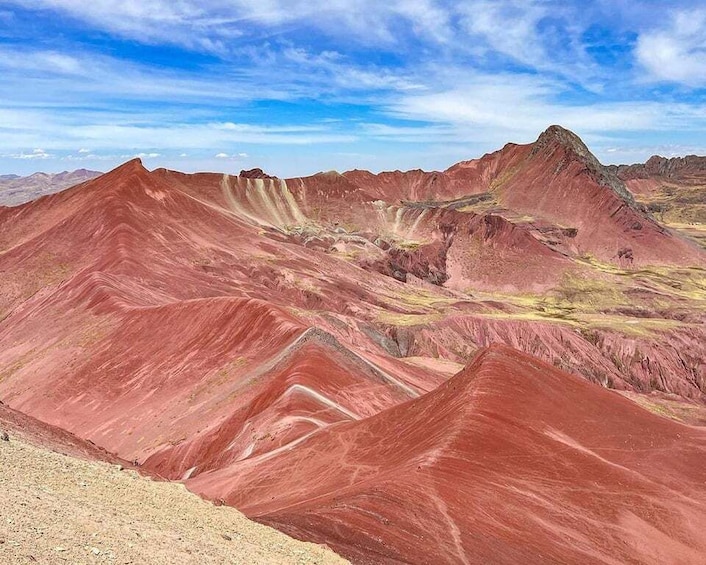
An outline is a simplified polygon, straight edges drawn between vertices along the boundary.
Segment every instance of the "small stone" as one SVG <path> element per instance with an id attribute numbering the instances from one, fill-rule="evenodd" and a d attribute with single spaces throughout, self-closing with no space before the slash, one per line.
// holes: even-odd
<path id="1" fill-rule="evenodd" d="M 3 431 L 0 434 L 0 440 L 5 441 L 9 441 L 9 436 L 7 432 Z"/>
<path id="2" fill-rule="evenodd" d="M 232 541 L 232 537 L 226 534 L 221 534 L 224 540 L 225 539 L 227 541 Z"/>
<path id="3" fill-rule="evenodd" d="M 58 546 L 53 549 L 58 552 L 66 552 L 67 550 L 67 548 L 59 546 Z"/>
<path id="4" fill-rule="evenodd" d="M 97 548 L 93 547 L 92 546 L 91 551 L 94 555 L 99 555 L 101 554 L 101 550 Z"/>

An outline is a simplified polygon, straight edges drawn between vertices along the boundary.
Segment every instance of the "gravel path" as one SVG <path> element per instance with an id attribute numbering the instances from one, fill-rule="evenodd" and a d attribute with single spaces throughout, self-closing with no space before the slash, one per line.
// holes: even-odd
<path id="1" fill-rule="evenodd" d="M 84 564 L 103 563 L 128 564 L 198 564 L 217 563 L 248 564 L 339 564 L 347 562 L 322 546 L 297 541 L 275 530 L 253 522 L 233 508 L 215 506 L 188 492 L 181 484 L 152 481 L 117 465 L 85 461 L 38 448 L 10 434 L 10 441 L 0 441 L 0 563 Z"/>

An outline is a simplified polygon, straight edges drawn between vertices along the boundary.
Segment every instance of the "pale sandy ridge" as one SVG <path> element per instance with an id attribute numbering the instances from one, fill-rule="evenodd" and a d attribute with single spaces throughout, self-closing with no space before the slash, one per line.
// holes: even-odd
<path id="1" fill-rule="evenodd" d="M 0 440 L 0 563 L 84 564 L 95 563 L 138 564 L 341 564 L 347 562 L 324 547 L 295 540 L 271 528 L 252 522 L 234 508 L 214 506 L 186 490 L 182 484 L 152 481 L 117 465 L 80 460 L 36 447 L 11 434 L 9 442 Z"/>

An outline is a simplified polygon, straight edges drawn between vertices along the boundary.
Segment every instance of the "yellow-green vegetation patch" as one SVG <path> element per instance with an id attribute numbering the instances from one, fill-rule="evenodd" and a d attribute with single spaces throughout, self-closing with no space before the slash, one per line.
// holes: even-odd
<path id="1" fill-rule="evenodd" d="M 677 231 L 681 235 L 690 239 L 703 248 L 706 249 L 706 224 L 674 223 L 670 222 L 666 224 L 670 229 Z"/>
<path id="2" fill-rule="evenodd" d="M 577 262 L 593 269 L 597 272 L 620 277 L 633 284 L 633 288 L 643 285 L 649 285 L 655 290 L 671 296 L 701 301 L 706 299 L 706 269 L 698 267 L 680 267 L 657 265 L 650 265 L 635 269 L 622 269 L 614 265 L 600 261 L 589 255 L 584 255 Z M 607 284 L 618 284 L 618 278 L 616 278 Z"/>
<path id="3" fill-rule="evenodd" d="M 694 267 L 684 268 L 653 266 L 632 270 L 626 270 L 610 264 L 601 262 L 588 255 L 580 259 L 581 271 L 567 272 L 556 287 L 544 293 L 474 293 L 475 298 L 495 301 L 511 307 L 512 311 L 484 313 L 478 316 L 495 319 L 561 322 L 590 329 L 606 329 L 634 336 L 646 336 L 684 326 L 682 322 L 663 317 L 672 309 L 699 311 L 706 310 L 706 270 Z"/>
<path id="4" fill-rule="evenodd" d="M 493 312 L 474 314 L 478 318 L 503 320 L 524 321 L 538 321 L 552 323 L 560 323 L 578 327 L 579 323 L 563 313 L 553 312 L 526 311 L 524 312 L 514 312 L 510 313 L 504 312 Z"/>
<path id="5" fill-rule="evenodd" d="M 473 296 L 479 304 L 485 304 L 489 309 L 491 304 L 502 304 L 504 309 L 498 311 L 497 306 L 491 311 L 474 314 L 480 318 L 514 320 L 560 322 L 573 324 L 572 315 L 575 309 L 572 305 L 564 306 L 551 301 L 549 293 L 540 294 L 534 293 L 485 292 L 473 291 Z"/>
<path id="6" fill-rule="evenodd" d="M 421 246 L 421 242 L 415 241 L 410 240 L 408 241 L 402 241 L 396 242 L 397 247 L 408 251 L 412 251 L 416 250 Z"/>
<path id="7" fill-rule="evenodd" d="M 428 324 L 433 322 L 440 321 L 444 317 L 442 313 L 428 314 L 407 314 L 382 310 L 378 312 L 378 317 L 377 321 L 384 324 L 398 326 L 415 326 Z"/>
<path id="8" fill-rule="evenodd" d="M 532 223 L 536 221 L 536 217 L 530 215 L 524 214 L 516 214 L 505 212 L 504 211 L 499 213 L 502 217 L 514 224 L 523 224 Z"/>
<path id="9" fill-rule="evenodd" d="M 495 178 L 489 187 L 490 191 L 494 191 L 500 188 L 505 184 L 513 177 L 514 177 L 519 170 L 521 166 L 517 165 L 516 166 L 506 169 L 502 174 Z"/>
<path id="10" fill-rule="evenodd" d="M 668 331 L 688 325 L 676 320 L 663 319 L 659 318 L 632 318 L 632 317 L 598 314 L 596 315 L 585 315 L 579 316 L 579 319 L 587 329 L 598 329 L 616 331 L 621 333 L 638 337 L 647 337 L 652 336 L 656 333 Z"/>
<path id="11" fill-rule="evenodd" d="M 457 299 L 437 294 L 429 290 L 423 288 L 406 286 L 403 290 L 396 292 L 388 297 L 397 302 L 407 306 L 413 307 L 434 308 L 442 306 L 447 306 L 458 302 Z"/>
<path id="12" fill-rule="evenodd" d="M 348 248 L 344 250 L 339 250 L 334 247 L 328 252 L 332 255 L 339 259 L 349 261 L 356 261 L 362 257 L 367 251 L 362 247 L 356 248 Z"/>
<path id="13" fill-rule="evenodd" d="M 649 396 L 631 391 L 620 391 L 619 393 L 652 413 L 684 423 L 694 425 L 702 425 L 706 424 L 706 406 L 683 401 Z"/>
<path id="14" fill-rule="evenodd" d="M 694 267 L 688 268 L 678 268 L 654 266 L 650 266 L 634 272 L 633 278 L 637 281 L 650 283 L 657 286 L 663 293 L 682 298 L 697 301 L 706 301 L 706 270 Z"/>
<path id="15" fill-rule="evenodd" d="M 549 307 L 560 308 L 572 307 L 579 310 L 596 310 L 619 306 L 627 303 L 622 289 L 612 281 L 600 277 L 588 276 L 569 272 L 565 273 L 559 286 L 545 297 L 544 303 Z"/>

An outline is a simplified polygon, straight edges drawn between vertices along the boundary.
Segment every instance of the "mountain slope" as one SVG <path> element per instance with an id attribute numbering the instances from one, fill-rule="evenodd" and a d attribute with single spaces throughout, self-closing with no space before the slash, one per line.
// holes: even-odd
<path id="1" fill-rule="evenodd" d="M 9 442 L 0 441 L 0 491 L 0 514 L 4 517 L 0 535 L 0 560 L 4 563 L 101 563 L 200 564 L 204 563 L 321 564 L 341 564 L 346 562 L 325 548 L 296 541 L 274 530 L 249 521 L 235 509 L 218 507 L 199 499 L 179 485 L 153 481 L 119 465 L 73 458 L 40 447 L 12 433 Z"/>
<path id="2" fill-rule="evenodd" d="M 439 392 L 456 367 L 465 365 L 482 346 L 506 343 L 607 387 L 635 393 L 645 405 L 659 411 L 661 399 L 680 405 L 684 414 L 706 399 L 706 271 L 692 264 L 623 267 L 580 253 L 577 229 L 514 215 L 480 194 L 449 201 L 389 202 L 337 172 L 283 181 L 256 170 L 238 176 L 148 171 L 135 159 L 92 181 L 14 208 L 0 209 L 0 397 L 7 405 L 139 464 L 144 471 L 204 488 L 209 495 L 247 506 L 249 512 L 313 539 L 339 539 L 361 526 L 362 537 L 346 550 L 352 555 L 398 559 L 426 549 L 400 533 L 393 549 L 381 545 L 388 525 L 371 514 L 378 511 L 350 500 L 340 509 L 344 518 L 313 527 L 318 496 L 329 496 L 327 478 L 308 483 L 311 461 L 350 462 L 345 475 L 331 474 L 358 491 L 358 480 L 393 480 L 398 474 L 410 486 L 409 461 L 432 459 L 463 435 L 475 438 L 474 392 L 462 393 L 458 405 Z M 459 167 L 458 178 L 482 178 L 500 195 L 514 178 L 508 163 L 540 164 L 569 149 L 550 140 L 532 157 L 530 146 L 513 146 L 483 159 L 496 165 Z M 467 540 L 438 538 L 423 541 L 451 561 L 468 550 Z M 567 171 L 582 158 L 581 182 L 603 174 L 584 156 L 567 156 Z M 404 407 L 428 405 L 446 416 L 420 420 Z M 422 512 L 451 527 L 431 494 Z M 524 374 L 536 360 L 513 361 L 515 354 L 506 353 L 512 374 Z M 409 486 L 394 495 L 390 508 L 405 507 L 414 493 Z M 442 482 L 457 470 L 443 467 L 425 485 Z M 404 439 L 397 453 L 385 430 L 392 429 Z M 437 526 L 411 523 L 404 528 L 420 534 Z M 560 556 L 562 543 L 555 537 L 545 544 Z M 245 498 L 234 500 L 230 487 L 240 483 Z M 678 521 L 679 545 L 690 546 Z M 573 392 L 563 404 L 581 406 Z M 610 185 L 595 188 L 621 198 Z M 600 208 L 600 222 L 616 222 Z M 517 384 L 524 399 L 536 393 Z M 501 417 L 498 433 L 510 434 Z M 511 538 L 507 555 L 521 542 Z M 270 474 L 279 493 L 268 490 Z M 463 446 L 464 461 L 474 459 Z M 512 400 L 512 389 L 500 394 Z"/>
<path id="3" fill-rule="evenodd" d="M 601 260 L 632 265 L 657 264 L 704 264 L 704 258 L 693 246 L 665 230 L 638 206 L 625 186 L 612 169 L 602 166 L 575 134 L 558 126 L 550 126 L 534 143 L 527 145 L 509 144 L 499 151 L 476 160 L 459 163 L 441 173 L 385 173 L 374 175 L 353 171 L 344 175 L 368 192 L 389 199 L 404 197 L 416 199 L 451 201 L 470 195 L 484 194 L 508 217 L 532 223 L 546 222 L 558 228 L 573 230 L 573 254 L 589 253 Z M 489 204 L 484 200 L 481 205 L 487 209 Z"/>
<path id="4" fill-rule="evenodd" d="M 661 221 L 676 231 L 693 239 L 700 244 L 702 248 L 706 248 L 706 157 L 692 155 L 667 159 L 656 155 L 643 164 L 613 166 L 615 172 L 635 194 L 637 199 Z"/>
<path id="5" fill-rule="evenodd" d="M 359 563 L 407 562 L 426 563 L 558 563 L 700 563 L 706 547 L 700 532 L 706 524 L 706 431 L 673 423 L 644 411 L 623 398 L 506 347 L 495 347 L 480 353 L 468 367 L 433 392 L 362 421 L 336 425 L 319 432 L 292 450 L 202 475 L 187 482 L 188 487 L 211 498 L 222 498 L 254 517 L 300 538 L 327 540 L 338 551 Z"/>

